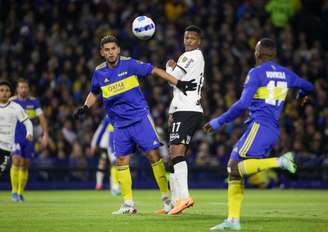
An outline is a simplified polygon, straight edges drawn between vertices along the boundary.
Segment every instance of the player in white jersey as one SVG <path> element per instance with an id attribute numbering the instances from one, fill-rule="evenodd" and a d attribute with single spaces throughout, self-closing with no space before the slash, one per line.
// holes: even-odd
<path id="1" fill-rule="evenodd" d="M 22 122 L 25 126 L 27 131 L 26 138 L 32 142 L 33 136 L 33 128 L 32 123 L 22 107 L 18 104 L 9 100 L 12 93 L 12 87 L 10 83 L 4 80 L 0 80 L 0 175 L 4 171 L 6 167 L 9 160 L 12 149 L 14 144 L 15 134 L 16 125 L 18 121 Z"/>
<path id="2" fill-rule="evenodd" d="M 169 122 L 170 132 L 169 136 L 170 148 L 170 157 L 173 168 L 171 168 L 170 183 L 172 193 L 172 197 L 176 202 L 174 207 L 167 214 L 177 214 L 181 212 L 185 209 L 190 207 L 195 203 L 189 194 L 188 185 L 188 169 L 185 157 L 188 147 L 194 133 L 201 126 L 203 119 L 203 110 L 201 104 L 201 92 L 204 81 L 204 69 L 205 63 L 203 55 L 200 49 L 201 43 L 201 28 L 191 25 L 186 27 L 184 35 L 184 43 L 185 51 L 179 58 L 177 62 L 170 60 L 167 63 L 167 72 L 176 77 L 178 80 L 189 81 L 193 79 L 196 80 L 197 85 L 197 89 L 193 91 L 190 91 L 185 94 L 180 91 L 175 87 L 173 87 L 173 97 L 169 111 Z"/>

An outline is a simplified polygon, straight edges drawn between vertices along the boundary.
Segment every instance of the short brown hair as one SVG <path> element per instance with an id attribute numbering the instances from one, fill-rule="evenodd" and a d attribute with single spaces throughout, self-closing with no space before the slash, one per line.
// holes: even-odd
<path id="1" fill-rule="evenodd" d="M 103 48 L 104 44 L 112 42 L 117 44 L 117 46 L 119 46 L 119 42 L 117 38 L 115 36 L 111 35 L 107 35 L 103 37 L 100 41 L 100 48 Z"/>

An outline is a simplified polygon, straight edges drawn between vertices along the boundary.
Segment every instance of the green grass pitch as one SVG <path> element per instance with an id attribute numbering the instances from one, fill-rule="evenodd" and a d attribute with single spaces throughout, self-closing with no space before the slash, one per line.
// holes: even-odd
<path id="1" fill-rule="evenodd" d="M 22 203 L 11 202 L 9 192 L 0 191 L 0 232 L 7 232 L 42 232 L 104 232 L 121 231 L 142 232 L 146 231 L 163 232 L 175 231 L 179 232 L 208 231 L 210 227 L 222 221 L 226 214 L 226 190 L 192 190 L 191 192 L 195 200 L 195 206 L 187 210 L 182 214 L 177 216 L 157 215 L 152 213 L 161 206 L 158 192 L 151 190 L 137 190 L 134 194 L 138 211 L 137 215 L 130 216 L 124 215 L 112 216 L 111 212 L 119 208 L 121 197 L 112 197 L 108 191 L 30 191 L 25 194 L 26 201 Z M 242 207 L 242 231 L 285 232 L 319 232 L 328 231 L 328 191 L 320 190 L 246 190 L 244 203 Z"/>

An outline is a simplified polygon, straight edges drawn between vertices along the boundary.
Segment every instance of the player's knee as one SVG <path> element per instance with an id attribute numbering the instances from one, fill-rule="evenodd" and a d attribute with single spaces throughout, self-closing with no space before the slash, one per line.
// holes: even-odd
<path id="1" fill-rule="evenodd" d="M 147 153 L 146 155 L 148 159 L 151 163 L 155 163 L 159 161 L 161 158 L 159 152 L 159 150 L 157 149 L 155 150 L 153 150 Z"/>
<path id="2" fill-rule="evenodd" d="M 232 161 L 230 160 L 227 167 L 227 171 L 229 175 L 229 179 L 240 179 L 241 177 L 239 173 L 238 166 L 238 162 L 236 161 Z"/>
<path id="3" fill-rule="evenodd" d="M 118 166 L 122 166 L 129 165 L 129 158 L 128 156 L 124 156 L 122 157 L 118 157 L 116 160 L 116 165 Z"/>

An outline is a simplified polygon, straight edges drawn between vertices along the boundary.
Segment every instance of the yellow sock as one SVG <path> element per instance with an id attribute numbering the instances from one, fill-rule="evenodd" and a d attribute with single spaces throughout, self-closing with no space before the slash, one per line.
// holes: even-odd
<path id="1" fill-rule="evenodd" d="M 10 171 L 11 184 L 12 188 L 12 193 L 17 193 L 18 191 L 19 174 L 19 167 L 18 167 L 14 165 L 12 165 Z"/>
<path id="2" fill-rule="evenodd" d="M 120 185 L 121 191 L 124 201 L 131 201 L 133 200 L 132 187 L 132 180 L 129 166 L 127 165 L 125 166 L 116 166 L 117 170 L 117 175 L 118 181 Z"/>
<path id="3" fill-rule="evenodd" d="M 243 181 L 241 180 L 230 180 L 228 183 L 228 218 L 232 218 L 239 219 L 240 217 L 240 213 L 241 205 L 244 195 L 244 188 Z"/>
<path id="4" fill-rule="evenodd" d="M 161 158 L 160 160 L 155 163 L 151 164 L 153 171 L 154 176 L 158 186 L 161 193 L 162 194 L 169 194 L 168 181 L 166 177 L 166 173 L 163 161 Z"/>
<path id="5" fill-rule="evenodd" d="M 19 170 L 18 185 L 18 189 L 17 193 L 20 195 L 22 195 L 24 192 L 26 184 L 28 180 L 28 170 L 26 169 L 21 169 Z"/>
<path id="6" fill-rule="evenodd" d="M 111 166 L 110 173 L 111 178 L 112 182 L 114 185 L 118 185 L 119 184 L 118 179 L 118 172 L 116 167 L 115 166 Z"/>
<path id="7" fill-rule="evenodd" d="M 238 169 L 241 176 L 246 176 L 262 171 L 267 169 L 274 168 L 278 167 L 278 158 L 266 158 L 264 159 L 247 159 L 238 163 Z"/>

